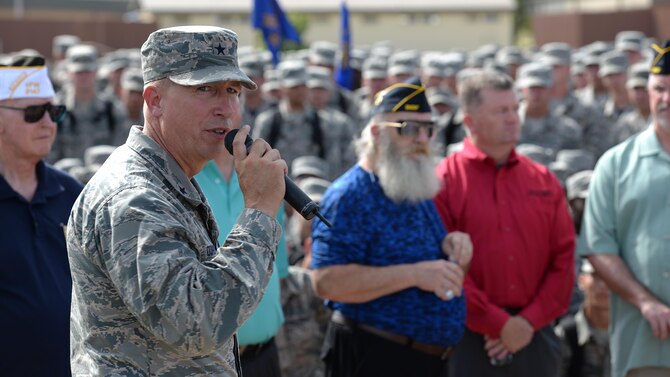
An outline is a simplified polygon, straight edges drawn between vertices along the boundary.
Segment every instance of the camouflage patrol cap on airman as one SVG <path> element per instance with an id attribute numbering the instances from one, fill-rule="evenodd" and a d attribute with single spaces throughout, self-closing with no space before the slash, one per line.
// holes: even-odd
<path id="1" fill-rule="evenodd" d="M 162 29 L 152 32 L 141 48 L 142 58 L 142 67 L 145 84 L 151 82 L 166 78 L 180 85 L 190 86 L 223 81 L 237 81 L 250 90 L 254 90 L 258 87 L 249 77 L 240 70 L 237 58 L 237 34 L 230 30 L 213 26 L 182 26 Z"/>

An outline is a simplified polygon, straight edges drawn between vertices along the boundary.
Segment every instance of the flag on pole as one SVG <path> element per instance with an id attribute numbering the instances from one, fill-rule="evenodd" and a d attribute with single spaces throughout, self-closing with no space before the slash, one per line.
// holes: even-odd
<path id="1" fill-rule="evenodd" d="M 345 0 L 341 0 L 340 17 L 341 21 L 340 34 L 340 45 L 341 59 L 336 68 L 335 79 L 340 87 L 348 89 L 353 89 L 354 73 L 353 69 L 350 64 L 350 57 L 351 39 L 349 19 L 349 11 Z"/>
<path id="2" fill-rule="evenodd" d="M 254 6 L 252 14 L 252 24 L 254 28 L 261 30 L 265 42 L 272 54 L 273 58 L 273 63 L 276 67 L 280 60 L 280 51 L 284 38 L 299 44 L 300 40 L 299 34 L 290 22 L 281 8 L 277 0 L 254 0 Z"/>

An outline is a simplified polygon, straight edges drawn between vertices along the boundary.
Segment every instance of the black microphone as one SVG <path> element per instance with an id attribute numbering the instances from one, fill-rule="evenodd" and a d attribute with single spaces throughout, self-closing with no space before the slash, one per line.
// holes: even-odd
<path id="1" fill-rule="evenodd" d="M 284 198 L 286 202 L 303 216 L 306 220 L 310 220 L 316 216 L 325 224 L 329 227 L 332 227 L 332 224 L 320 214 L 319 206 L 292 181 L 287 175 L 284 176 L 285 186 L 285 194 Z M 233 129 L 226 134 L 224 141 L 226 149 L 233 155 L 233 140 L 239 129 Z M 247 135 L 245 142 L 247 154 L 250 151 L 253 141 L 251 137 Z"/>

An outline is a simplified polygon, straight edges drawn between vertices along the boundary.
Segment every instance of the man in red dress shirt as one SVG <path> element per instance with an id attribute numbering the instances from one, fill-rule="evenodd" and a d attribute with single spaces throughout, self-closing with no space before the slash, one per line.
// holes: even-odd
<path id="1" fill-rule="evenodd" d="M 464 283 L 467 307 L 466 332 L 449 364 L 449 377 L 472 376 L 558 376 L 560 357 L 559 342 L 552 329 L 552 323 L 567 310 L 574 280 L 574 230 L 562 189 L 558 181 L 548 169 L 515 152 L 514 148 L 519 138 L 521 126 L 517 112 L 518 106 L 511 79 L 502 73 L 480 72 L 462 81 L 459 91 L 468 136 L 464 141 L 464 149 L 442 161 L 435 171 L 445 184 L 434 200 L 448 231 L 462 231 L 471 235 L 474 248 L 473 259 Z"/>

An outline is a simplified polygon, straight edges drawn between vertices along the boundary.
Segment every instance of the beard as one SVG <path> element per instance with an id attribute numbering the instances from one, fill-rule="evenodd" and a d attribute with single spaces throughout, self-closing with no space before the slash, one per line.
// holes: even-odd
<path id="1" fill-rule="evenodd" d="M 407 156 L 392 141 L 388 135 L 382 132 L 380 136 L 376 161 L 379 183 L 387 197 L 397 204 L 404 202 L 416 203 L 433 198 L 440 189 L 440 183 L 434 171 L 436 162 L 428 147 L 420 146 L 415 147 L 411 156 Z"/>

